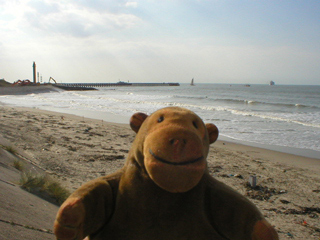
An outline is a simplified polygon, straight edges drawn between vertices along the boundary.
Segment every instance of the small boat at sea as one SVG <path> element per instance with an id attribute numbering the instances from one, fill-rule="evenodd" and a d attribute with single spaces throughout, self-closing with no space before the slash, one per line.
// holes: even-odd
<path id="1" fill-rule="evenodd" d="M 191 83 L 190 85 L 192 86 L 196 86 L 194 84 L 194 78 L 192 78 Z"/>
<path id="2" fill-rule="evenodd" d="M 270 81 L 269 85 L 271 86 L 275 85 L 275 82 L 274 81 Z"/>

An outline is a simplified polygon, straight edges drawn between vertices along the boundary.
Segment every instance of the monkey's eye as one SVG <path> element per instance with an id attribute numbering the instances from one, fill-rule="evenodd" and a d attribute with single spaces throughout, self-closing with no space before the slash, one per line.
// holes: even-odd
<path id="1" fill-rule="evenodd" d="M 194 120 L 193 122 L 193 126 L 197 129 L 198 129 L 198 126 L 196 122 Z"/>
<path id="2" fill-rule="evenodd" d="M 160 123 L 164 121 L 164 117 L 162 116 L 160 116 L 157 121 L 159 122 L 157 123 Z"/>

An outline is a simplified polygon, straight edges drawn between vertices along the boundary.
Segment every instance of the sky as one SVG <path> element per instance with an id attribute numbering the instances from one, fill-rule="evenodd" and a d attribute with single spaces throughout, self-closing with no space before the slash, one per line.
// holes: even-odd
<path id="1" fill-rule="evenodd" d="M 268 84 L 271 80 L 279 84 L 297 84 L 320 85 L 320 0 L 314 0 L 161 0 L 138 0 L 134 1 L 108 0 L 0 0 L 0 77 L 10 82 L 33 78 L 32 64 L 34 60 L 43 83 L 48 81 L 51 76 L 59 83 L 76 82 L 116 82 L 120 81 L 141 82 L 172 82 L 189 83 L 193 77 L 196 83 L 215 83 Z"/>

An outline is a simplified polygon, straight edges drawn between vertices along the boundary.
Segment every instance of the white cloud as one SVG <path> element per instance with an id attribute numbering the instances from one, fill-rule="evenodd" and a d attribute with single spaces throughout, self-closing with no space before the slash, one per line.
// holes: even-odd
<path id="1" fill-rule="evenodd" d="M 41 1 L 29 1 L 27 5 L 34 9 L 37 13 L 38 14 L 42 15 L 59 12 L 61 9 L 61 3 L 60 3 L 57 1 L 48 0 L 45 0 Z"/>
<path id="2" fill-rule="evenodd" d="M 105 35 L 110 33 L 110 31 L 131 28 L 142 22 L 140 18 L 130 13 L 125 13 L 118 10 L 114 12 L 107 11 L 100 11 L 95 8 L 87 8 L 75 1 L 71 1 L 64 3 L 60 1 L 50 0 L 46 0 L 44 1 L 22 1 L 18 3 L 14 1 L 11 1 L 3 6 L 0 19 L 0 31 L 21 31 L 27 34 L 31 31 L 37 31 L 37 34 L 41 34 L 44 36 L 51 36 L 56 34 L 75 37 L 85 37 L 97 35 Z"/>
<path id="3" fill-rule="evenodd" d="M 126 2 L 125 6 L 128 7 L 130 7 L 137 8 L 138 4 L 137 2 Z"/>
<path id="4" fill-rule="evenodd" d="M 39 15 L 33 12 L 34 13 L 28 12 L 25 16 L 27 20 L 31 25 L 31 26 L 50 33 L 58 33 L 62 35 L 70 35 L 76 37 L 83 37 L 95 35 L 99 35 L 108 33 L 108 31 L 116 29 L 123 29 L 132 27 L 139 23 L 140 19 L 134 15 L 128 14 L 121 14 L 105 13 L 97 12 L 83 8 L 70 7 L 59 12 L 45 15 Z"/>

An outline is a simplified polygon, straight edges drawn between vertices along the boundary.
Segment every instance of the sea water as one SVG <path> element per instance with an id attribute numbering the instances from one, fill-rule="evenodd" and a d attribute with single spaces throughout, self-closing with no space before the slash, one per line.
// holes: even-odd
<path id="1" fill-rule="evenodd" d="M 9 104 L 20 106 L 35 107 L 40 109 L 55 110 L 60 112 L 71 113 L 87 117 L 123 123 L 128 123 L 131 115 L 136 112 L 143 112 L 149 114 L 161 108 L 171 106 L 178 106 L 188 108 L 196 113 L 206 122 L 217 124 L 221 135 L 238 141 L 283 147 L 291 147 L 299 149 L 306 149 L 320 151 L 320 86 L 251 85 L 199 84 L 192 86 L 186 84 L 175 87 L 164 86 L 158 87 L 122 87 L 98 88 L 98 91 L 64 91 L 24 95 L 13 95 L 0 96 L 0 101 Z M 112 113 L 114 118 L 109 118 Z"/>

